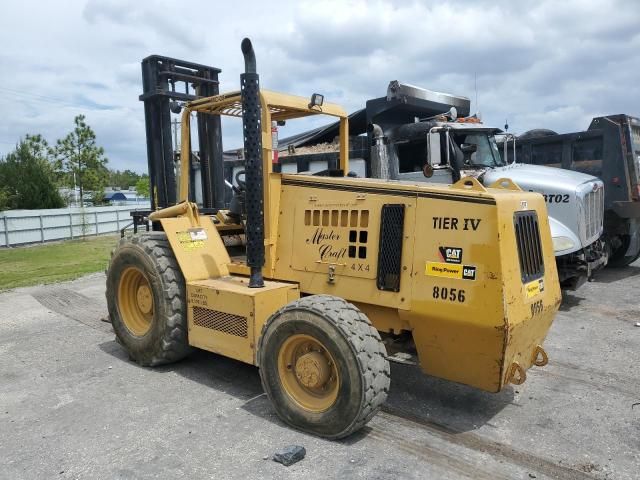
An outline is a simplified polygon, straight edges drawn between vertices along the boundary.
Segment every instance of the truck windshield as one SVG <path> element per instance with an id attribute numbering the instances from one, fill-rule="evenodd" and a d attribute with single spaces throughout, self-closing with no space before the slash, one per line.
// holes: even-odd
<path id="1" fill-rule="evenodd" d="M 477 167 L 498 167 L 504 165 L 497 146 L 494 136 L 487 133 L 478 133 L 480 132 L 468 133 L 461 132 L 453 136 L 458 147 L 464 150 L 463 146 L 468 145 L 476 145 L 476 151 L 464 154 L 464 164 Z"/>

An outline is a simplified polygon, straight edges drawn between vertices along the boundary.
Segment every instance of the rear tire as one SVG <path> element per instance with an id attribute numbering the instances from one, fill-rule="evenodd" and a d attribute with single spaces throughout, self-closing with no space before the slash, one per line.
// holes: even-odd
<path id="1" fill-rule="evenodd" d="M 110 319 L 119 342 L 123 345 L 132 360 L 143 366 L 155 366 L 177 361 L 185 357 L 192 350 L 188 343 L 187 330 L 185 282 L 172 250 L 164 234 L 155 232 L 121 239 L 111 258 L 107 273 L 106 295 Z"/>
<path id="2" fill-rule="evenodd" d="M 327 295 L 313 295 L 290 303 L 274 314 L 265 325 L 260 339 L 258 357 L 262 384 L 278 415 L 288 424 L 298 429 L 330 439 L 343 438 L 364 426 L 377 412 L 386 399 L 390 383 L 390 370 L 385 348 L 378 333 L 364 314 L 353 305 L 340 298 Z"/>
<path id="3" fill-rule="evenodd" d="M 625 256 L 629 246 L 630 238 L 627 234 L 622 237 L 622 245 L 615 249 L 615 250 L 610 247 L 610 253 L 607 265 L 614 268 L 622 268 L 628 266 L 632 263 L 636 261 L 640 256 L 640 249 L 634 254 L 629 256 Z"/>

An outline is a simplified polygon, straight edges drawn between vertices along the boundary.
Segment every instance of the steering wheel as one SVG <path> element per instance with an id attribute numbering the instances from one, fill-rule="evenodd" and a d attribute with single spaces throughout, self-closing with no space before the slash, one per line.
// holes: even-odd
<path id="1" fill-rule="evenodd" d="M 244 179 L 240 180 L 240 176 L 245 176 L 247 171 L 243 170 L 239 170 L 235 175 L 235 181 L 241 191 L 246 189 L 246 180 Z"/>

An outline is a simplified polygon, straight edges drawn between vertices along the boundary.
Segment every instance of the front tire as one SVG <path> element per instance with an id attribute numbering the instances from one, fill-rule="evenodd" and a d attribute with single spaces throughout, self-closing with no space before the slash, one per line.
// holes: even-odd
<path id="1" fill-rule="evenodd" d="M 106 295 L 109 314 L 116 336 L 128 353 L 130 358 L 142 366 L 155 366 L 177 361 L 185 357 L 191 350 L 187 337 L 187 328 L 185 282 L 165 234 L 155 232 L 121 239 L 111 258 L 107 273 Z"/>
<path id="2" fill-rule="evenodd" d="M 390 383 L 390 370 L 385 348 L 378 333 L 364 314 L 353 305 L 340 298 L 327 295 L 316 295 L 303 298 L 287 305 L 273 315 L 265 325 L 260 339 L 258 356 L 262 385 L 279 416 L 288 424 L 298 429 L 327 438 L 334 439 L 346 437 L 366 424 L 377 412 L 386 399 Z"/>

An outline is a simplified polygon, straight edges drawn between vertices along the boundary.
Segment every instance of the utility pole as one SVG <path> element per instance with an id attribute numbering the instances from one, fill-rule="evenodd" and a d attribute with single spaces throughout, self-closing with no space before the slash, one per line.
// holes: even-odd
<path id="1" fill-rule="evenodd" d="M 172 128 L 174 139 L 174 143 L 173 148 L 174 146 L 174 152 L 175 152 L 179 151 L 178 138 L 178 128 L 181 126 L 180 121 L 174 119 L 171 123 L 172 124 Z"/>
<path id="2" fill-rule="evenodd" d="M 474 79 L 475 99 L 475 108 L 477 114 L 479 111 L 478 99 L 477 80 L 477 72 L 474 72 Z"/>
<path id="3" fill-rule="evenodd" d="M 76 174 L 77 173 L 73 172 L 74 190 L 74 198 L 76 206 L 78 205 L 78 195 L 76 179 Z"/>

